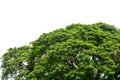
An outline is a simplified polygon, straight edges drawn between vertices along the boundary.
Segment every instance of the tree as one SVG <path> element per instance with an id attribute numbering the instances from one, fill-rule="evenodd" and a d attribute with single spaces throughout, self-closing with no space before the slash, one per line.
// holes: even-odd
<path id="1" fill-rule="evenodd" d="M 12 79 L 18 80 L 25 79 L 26 76 L 29 71 L 27 68 L 28 64 L 28 56 L 30 55 L 31 49 L 29 46 L 23 46 L 19 48 L 14 47 L 16 48 L 12 48 L 8 49 L 8 51 L 3 55 L 2 64 L 1 66 L 3 71 L 2 74 L 2 80 L 7 80 L 11 78 Z"/>
<path id="2" fill-rule="evenodd" d="M 31 48 L 30 46 L 19 48 L 9 49 L 8 52 L 3 55 L 2 59 L 2 63 L 3 73 L 2 71 L 3 80 L 6 80 L 11 77 L 15 79 L 16 80 L 63 80 L 119 80 L 120 78 L 120 43 L 120 30 L 111 25 L 99 22 L 99 23 L 87 25 L 83 24 L 72 24 L 68 26 L 64 29 L 58 29 L 52 32 L 46 33 L 42 35 L 36 40 L 31 43 L 32 44 Z M 11 72 L 12 68 L 15 71 Z"/>

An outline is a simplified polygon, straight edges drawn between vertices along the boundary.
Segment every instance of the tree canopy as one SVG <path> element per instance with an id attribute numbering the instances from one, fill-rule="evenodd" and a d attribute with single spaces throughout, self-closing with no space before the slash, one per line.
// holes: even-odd
<path id="1" fill-rule="evenodd" d="M 99 22 L 100 23 L 90 24 L 73 24 L 69 25 L 64 28 L 58 29 L 48 33 L 44 33 L 36 40 L 30 43 L 32 45 L 30 46 L 23 46 L 16 48 L 18 47 L 8 49 L 8 50 L 2 57 L 2 66 L 1 64 L 2 70 L 2 80 L 7 80 L 11 79 L 16 80 L 120 80 L 120 29 L 115 28 L 113 25 L 110 25 L 105 23 Z"/>

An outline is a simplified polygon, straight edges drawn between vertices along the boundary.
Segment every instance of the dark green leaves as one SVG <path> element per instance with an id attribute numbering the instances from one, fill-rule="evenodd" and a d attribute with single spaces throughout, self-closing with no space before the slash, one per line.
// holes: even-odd
<path id="1" fill-rule="evenodd" d="M 18 48 L 10 48 L 7 53 L 4 54 L 2 58 L 2 66 L 1 66 L 3 70 L 2 75 L 2 79 L 5 80 L 12 78 L 16 80 L 120 80 L 120 34 L 120 30 L 117 30 L 114 26 L 107 24 L 99 22 L 99 23 L 87 25 L 83 24 L 72 24 L 68 26 L 64 29 L 59 29 L 49 33 L 45 33 L 42 35 L 36 40 L 31 43 L 32 44 L 31 48 L 30 46 L 25 46 Z"/>

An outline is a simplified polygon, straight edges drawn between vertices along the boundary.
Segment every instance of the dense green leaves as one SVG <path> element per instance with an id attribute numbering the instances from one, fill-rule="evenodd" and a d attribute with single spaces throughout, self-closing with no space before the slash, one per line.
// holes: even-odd
<path id="1" fill-rule="evenodd" d="M 10 78 L 12 79 L 13 78 L 17 80 L 20 79 L 25 79 L 25 76 L 28 72 L 27 65 L 28 67 L 28 58 L 27 58 L 29 55 L 31 51 L 31 48 L 27 46 L 22 46 L 24 47 L 16 48 L 10 48 L 7 53 L 6 52 L 3 56 L 2 63 L 1 67 L 3 68 L 2 79 L 5 79 L 6 80 Z"/>
<path id="2" fill-rule="evenodd" d="M 2 78 L 3 80 L 7 80 L 11 78 L 17 80 L 120 80 L 120 30 L 119 30 L 112 25 L 110 25 L 103 23 L 99 22 L 99 23 L 89 25 L 81 24 L 72 24 L 68 26 L 64 29 L 59 29 L 49 33 L 45 33 L 42 35 L 36 40 L 32 42 L 32 46 L 25 46 L 18 48 L 10 48 L 7 53 L 4 54 L 2 58 L 2 66 L 1 66 L 3 71 L 2 74 Z"/>

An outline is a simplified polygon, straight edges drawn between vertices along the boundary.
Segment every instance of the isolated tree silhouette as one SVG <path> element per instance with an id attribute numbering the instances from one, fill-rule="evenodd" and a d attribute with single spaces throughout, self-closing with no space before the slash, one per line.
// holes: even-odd
<path id="1" fill-rule="evenodd" d="M 2 72 L 2 80 L 7 80 L 11 78 L 15 80 L 120 80 L 120 30 L 111 25 L 99 22 L 99 23 L 92 24 L 88 25 L 84 24 L 72 24 L 68 26 L 64 29 L 58 29 L 52 32 L 46 33 L 42 35 L 36 40 L 29 44 L 32 44 L 32 46 L 23 46 L 19 48 L 11 48 L 3 55 L 2 60 L 2 64 L 1 66 L 3 71 Z"/>

